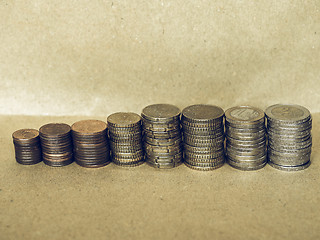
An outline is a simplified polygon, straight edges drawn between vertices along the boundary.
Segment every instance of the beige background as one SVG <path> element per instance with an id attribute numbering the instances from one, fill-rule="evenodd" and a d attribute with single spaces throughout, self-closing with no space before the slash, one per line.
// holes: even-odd
<path id="1" fill-rule="evenodd" d="M 0 239 L 214 239 L 320 239 L 320 190 L 319 162 L 320 106 L 320 1 L 200 1 L 107 1 L 103 0 L 53 1 L 0 0 L 0 178 Z M 225 109 L 240 104 L 251 104 L 264 109 L 269 105 L 281 102 L 300 104 L 310 109 L 314 116 L 312 165 L 307 170 L 295 173 L 284 173 L 267 166 L 259 171 L 249 172 L 238 171 L 226 165 L 218 170 L 206 173 L 191 170 L 184 166 L 166 171 L 158 171 L 145 165 L 130 170 L 111 165 L 98 169 L 85 169 L 74 164 L 61 168 L 51 168 L 41 163 L 34 166 L 21 166 L 15 162 L 11 135 L 14 130 L 27 127 L 38 128 L 43 124 L 53 121 L 70 123 L 85 118 L 105 119 L 110 113 L 118 111 L 133 111 L 139 113 L 146 105 L 160 102 L 172 103 L 182 108 L 194 103 L 208 103 L 218 105 Z"/>
<path id="2" fill-rule="evenodd" d="M 0 97 L 1 104 L 0 113 L 5 114 L 52 115 L 96 115 L 103 116 L 116 111 L 131 111 L 140 112 L 143 107 L 151 103 L 166 102 L 175 104 L 182 108 L 193 103 L 210 103 L 226 108 L 239 104 L 254 104 L 263 108 L 274 103 L 283 102 L 297 103 L 305 106 L 314 112 L 320 111 L 319 81 L 320 41 L 320 1 L 314 1 L 125 1 L 85 0 L 75 1 L 4 1 L 0 2 L 0 74 L 1 78 Z"/>

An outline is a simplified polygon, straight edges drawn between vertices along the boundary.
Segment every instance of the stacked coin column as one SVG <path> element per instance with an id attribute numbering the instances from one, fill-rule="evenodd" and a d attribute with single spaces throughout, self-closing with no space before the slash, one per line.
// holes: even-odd
<path id="1" fill-rule="evenodd" d="M 62 123 L 50 123 L 41 127 L 39 131 L 40 133 L 40 137 L 42 150 L 43 162 L 48 165 L 56 167 L 63 166 L 73 163 L 73 150 L 71 134 L 71 129 L 69 125 Z"/>
<path id="2" fill-rule="evenodd" d="M 15 153 L 16 161 L 21 164 L 26 165 L 30 165 L 38 163 L 42 161 L 41 150 L 40 139 L 38 130 L 32 129 L 22 129 L 14 132 L 12 136 L 15 149 Z"/>
<path id="3" fill-rule="evenodd" d="M 204 171 L 209 170 L 213 170 L 222 166 L 225 162 L 224 153 L 224 127 L 223 123 L 224 111 L 220 107 L 209 105 L 193 105 L 186 108 L 182 111 L 182 123 L 184 143 L 184 154 L 185 164 L 190 168 Z"/>
<path id="4" fill-rule="evenodd" d="M 133 113 L 129 113 L 119 112 L 111 115 L 107 118 L 111 151 L 112 153 L 112 161 L 119 166 L 130 167 L 138 166 L 144 162 L 144 155 L 142 145 L 141 117 L 137 114 Z"/>
<path id="5" fill-rule="evenodd" d="M 76 122 L 72 126 L 72 133 L 73 139 L 75 160 L 77 164 L 83 167 L 94 168 L 101 167 L 107 165 L 110 161 L 110 154 L 107 135 L 107 125 L 105 122 L 98 120 L 85 120 Z"/>
<path id="6" fill-rule="evenodd" d="M 265 115 L 262 110 L 254 107 L 246 106 L 240 106 L 228 109 L 225 113 L 226 139 L 226 154 L 229 165 L 240 170 L 256 170 L 265 166 L 267 161 L 265 121 Z"/>
<path id="7" fill-rule="evenodd" d="M 310 165 L 310 161 L 312 142 L 311 132 L 312 124 L 312 119 L 309 111 L 304 107 L 296 105 L 285 105 L 279 104 L 277 105 L 273 105 L 266 109 L 268 140 L 268 155 L 269 163 L 271 166 L 280 170 L 291 171 L 296 171 L 305 169 Z"/>
<path id="8" fill-rule="evenodd" d="M 182 142 L 180 124 L 180 110 L 175 106 L 167 104 L 157 104 L 148 106 L 142 110 L 142 117 L 144 140 L 144 144 L 145 156 L 147 164 L 156 168 L 172 168 L 177 166 L 182 163 Z"/>

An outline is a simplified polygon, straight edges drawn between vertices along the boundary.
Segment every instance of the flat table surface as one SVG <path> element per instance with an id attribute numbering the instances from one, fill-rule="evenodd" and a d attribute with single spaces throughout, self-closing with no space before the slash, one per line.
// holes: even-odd
<path id="1" fill-rule="evenodd" d="M 134 168 L 125 168 L 110 164 L 102 168 L 92 169 L 83 168 L 74 163 L 68 166 L 57 168 L 47 166 L 43 163 L 31 166 L 24 166 L 16 163 L 11 135 L 16 130 L 22 128 L 38 128 L 47 122 L 64 122 L 69 124 L 82 119 L 97 119 L 106 120 L 106 117 L 52 117 L 0 116 L 1 129 L 0 168 L 0 239 L 156 239 L 306 239 L 320 239 L 320 155 L 319 151 L 320 141 L 320 114 L 313 114 L 313 141 L 312 164 L 308 169 L 298 172 L 283 172 L 269 166 L 257 171 L 247 172 L 236 170 L 225 164 L 222 168 L 208 172 L 191 170 L 184 165 L 168 170 L 158 170 L 144 164 Z"/>

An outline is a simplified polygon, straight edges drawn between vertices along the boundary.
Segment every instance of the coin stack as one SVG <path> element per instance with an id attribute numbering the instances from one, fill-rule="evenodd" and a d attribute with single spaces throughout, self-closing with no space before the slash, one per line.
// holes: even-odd
<path id="1" fill-rule="evenodd" d="M 180 125 L 180 110 L 175 106 L 167 104 L 153 104 L 155 105 L 150 105 L 144 108 L 141 113 L 142 117 L 143 135 L 145 155 L 146 160 L 147 164 L 156 168 L 172 168 L 177 166 L 181 164 L 183 159 L 182 146 L 182 141 Z"/>
<path id="2" fill-rule="evenodd" d="M 268 140 L 268 152 L 269 164 L 273 167 L 281 170 L 290 171 L 295 171 L 302 170 L 308 167 L 311 163 L 310 159 L 312 143 L 311 131 L 312 125 L 312 118 L 310 112 L 304 107 L 296 105 L 289 105 L 278 104 L 266 108 Z"/>
<path id="3" fill-rule="evenodd" d="M 228 109 L 225 113 L 226 137 L 226 154 L 229 165 L 237 169 L 249 171 L 250 170 L 257 170 L 265 166 L 267 161 L 265 120 L 265 115 L 262 109 L 249 106 L 238 106 Z"/>
<path id="4" fill-rule="evenodd" d="M 107 119 L 108 125 L 110 144 L 112 155 L 112 161 L 116 164 L 120 166 L 128 167 L 132 167 L 140 165 L 144 162 L 144 155 L 142 145 L 141 117 L 138 114 L 129 112 L 119 112 L 110 115 Z"/>
<path id="5" fill-rule="evenodd" d="M 98 120 L 83 120 L 77 122 L 72 125 L 72 135 L 73 139 L 75 160 L 77 164 L 83 167 L 94 168 L 101 167 L 106 165 L 110 163 L 110 154 L 108 142 L 107 131 L 107 125 L 105 122 Z"/>
<path id="6" fill-rule="evenodd" d="M 182 111 L 182 116 L 181 120 L 182 124 L 184 143 L 184 157 L 186 166 L 193 169 L 202 171 L 213 170 L 223 166 L 225 161 L 224 154 L 224 124 L 223 126 L 224 111 L 220 107 L 209 105 L 200 104 L 198 105 L 193 105 L 186 108 Z"/>
<path id="7" fill-rule="evenodd" d="M 64 166 L 73 163 L 73 152 L 71 134 L 71 129 L 69 125 L 62 123 L 50 123 L 41 127 L 39 131 L 40 132 L 40 136 L 42 151 L 43 162 L 48 165 L 56 167 L 60 166 Z"/>
<path id="8" fill-rule="evenodd" d="M 32 129 L 22 129 L 15 131 L 12 135 L 15 149 L 15 153 L 16 161 L 21 164 L 26 165 L 30 165 L 38 163 L 42 161 L 41 152 L 41 148 L 39 134 L 38 130 Z"/>

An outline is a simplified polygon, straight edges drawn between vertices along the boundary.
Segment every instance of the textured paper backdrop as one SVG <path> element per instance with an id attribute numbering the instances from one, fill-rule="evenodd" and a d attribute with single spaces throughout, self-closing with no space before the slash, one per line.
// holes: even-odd
<path id="1" fill-rule="evenodd" d="M 182 108 L 190 104 L 201 103 L 215 104 L 225 108 L 240 104 L 250 104 L 263 108 L 278 102 L 298 103 L 305 106 L 313 112 L 320 112 L 320 98 L 319 94 L 320 80 L 320 1 L 166 1 L 107 1 L 103 0 L 57 1 L 4 1 L 0 2 L 0 114 L 57 115 L 97 115 L 102 116 L 118 111 L 133 111 L 139 113 L 144 106 L 153 103 L 165 102 L 175 104 Z"/>
<path id="2" fill-rule="evenodd" d="M 0 153 L 0 240 L 35 239 L 225 239 L 280 239 L 320 239 L 320 174 L 320 115 L 315 113 L 320 111 L 320 1 L 247 1 L 181 1 L 156 1 L 52 0 L 8 1 L 0 0 Z M 65 122 L 69 124 L 84 118 L 94 118 L 105 120 L 110 113 L 118 111 L 133 111 L 139 113 L 146 104 L 168 102 L 183 108 L 189 104 L 206 103 L 219 105 L 225 109 L 240 104 L 250 104 L 263 108 L 278 102 L 287 102 L 305 105 L 313 114 L 313 141 L 312 164 L 307 170 L 294 173 L 286 173 L 267 166 L 259 171 L 243 172 L 226 165 L 214 171 L 206 172 L 193 171 L 184 165 L 167 171 L 158 171 L 145 164 L 133 169 L 122 168 L 113 164 L 97 169 L 87 169 L 74 164 L 60 168 L 51 168 L 42 163 L 32 166 L 22 166 L 15 162 L 11 135 L 14 130 L 27 127 L 38 128 L 47 122 Z M 24 115 L 69 115 L 73 116 L 15 116 Z"/>

